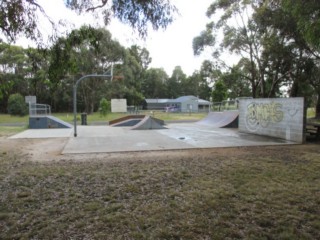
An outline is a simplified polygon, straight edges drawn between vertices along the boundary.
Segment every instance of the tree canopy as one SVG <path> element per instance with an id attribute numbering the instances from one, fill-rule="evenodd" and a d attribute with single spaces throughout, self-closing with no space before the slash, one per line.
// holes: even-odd
<path id="1" fill-rule="evenodd" d="M 114 17 L 136 29 L 141 36 L 146 36 L 149 23 L 154 29 L 165 28 L 173 21 L 173 16 L 177 9 L 167 0 L 152 0 L 148 1 L 140 0 L 84 0 L 66 0 L 64 2 L 65 6 L 79 14 L 86 12 L 94 12 L 104 19 L 105 24 L 109 23 L 111 17 Z M 43 8 L 38 2 L 37 0 L 27 0 L 23 1 L 19 0 L 2 0 L 0 7 L 0 32 L 10 41 L 15 41 L 18 37 L 23 35 L 27 38 L 38 41 L 41 36 L 41 32 L 38 27 L 39 20 L 41 15 L 47 18 L 55 28 L 55 24 L 45 12 Z"/>
<path id="2" fill-rule="evenodd" d="M 210 19 L 204 30 L 193 41 L 194 54 L 198 55 L 208 49 L 212 50 L 212 63 L 221 71 L 220 76 L 215 81 L 223 79 L 224 83 L 229 88 L 229 93 L 233 92 L 234 86 L 248 86 L 252 97 L 280 97 L 284 96 L 299 97 L 306 97 L 308 104 L 315 103 L 314 99 L 317 99 L 317 116 L 320 116 L 320 95 L 318 83 L 314 74 L 320 67 L 320 44 L 320 23 L 319 19 L 320 7 L 320 2 L 313 0 L 273 0 L 269 1 L 253 0 L 216 0 L 208 7 L 207 15 Z M 231 65 L 223 56 L 227 52 L 230 58 L 239 59 Z M 247 89 L 243 89 L 242 93 L 248 93 Z"/>
<path id="3" fill-rule="evenodd" d="M 24 48 L 0 42 L 0 112 L 6 112 L 9 96 L 15 93 L 19 93 L 23 96 L 36 95 L 38 103 L 45 103 L 52 106 L 53 111 L 72 111 L 72 87 L 75 81 L 84 75 L 95 73 L 100 74 L 109 72 L 113 65 L 113 77 L 106 80 L 99 78 L 92 78 L 88 81 L 83 81 L 78 87 L 78 109 L 90 113 L 98 110 L 101 99 L 126 98 L 128 105 L 141 106 L 143 99 L 148 98 L 169 98 L 178 97 L 182 94 L 199 96 L 204 99 L 209 99 L 211 90 L 207 83 L 205 75 L 201 72 L 196 72 L 191 76 L 187 76 L 180 66 L 176 67 L 170 76 L 161 68 L 150 68 L 151 58 L 147 49 L 136 45 L 126 48 L 113 38 L 110 32 L 102 28 L 94 28 L 90 26 L 83 26 L 72 31 L 67 36 L 56 39 L 53 45 L 44 49 L 34 48 Z"/>

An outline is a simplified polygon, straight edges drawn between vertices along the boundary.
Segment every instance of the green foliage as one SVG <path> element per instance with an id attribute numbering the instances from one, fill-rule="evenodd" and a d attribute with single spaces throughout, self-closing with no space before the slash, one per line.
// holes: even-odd
<path id="1" fill-rule="evenodd" d="M 195 55 L 199 55 L 207 47 L 211 47 L 214 58 L 213 64 L 217 65 L 223 73 L 222 78 L 233 97 L 239 94 L 248 96 L 247 90 L 251 91 L 251 97 L 282 97 L 281 87 L 289 89 L 290 97 L 303 96 L 309 97 L 316 95 L 320 98 L 318 81 L 312 76 L 318 76 L 310 71 L 313 62 L 318 69 L 320 56 L 319 51 L 320 42 L 319 19 L 320 2 L 312 0 L 279 0 L 271 1 L 249 0 L 216 0 L 208 7 L 207 16 L 212 19 L 206 26 L 205 31 L 201 32 L 199 36 L 194 38 L 193 46 Z M 240 60 L 232 66 L 226 63 L 225 58 L 219 57 L 227 51 Z M 304 90 L 311 84 L 313 88 L 313 94 Z M 218 41 L 219 34 L 223 35 L 222 41 Z M 208 77 L 211 78 L 211 71 L 206 71 Z"/>
<path id="2" fill-rule="evenodd" d="M 194 55 L 200 55 L 200 53 L 204 51 L 205 47 L 207 47 L 214 46 L 215 42 L 215 37 L 212 33 L 212 30 L 209 28 L 207 28 L 206 31 L 202 31 L 199 36 L 195 37 L 193 40 L 193 49 Z"/>
<path id="3" fill-rule="evenodd" d="M 40 33 L 37 28 L 38 20 L 39 15 L 35 13 L 38 12 L 44 13 L 42 7 L 35 1 L 8 0 L 7 0 L 2 0 L 0 7 L 0 29 L 1 33 L 11 41 L 16 39 L 19 35 L 23 35 L 27 38 L 35 40 L 40 37 Z"/>
<path id="4" fill-rule="evenodd" d="M 251 96 L 250 83 L 246 78 L 244 78 L 238 66 L 233 66 L 229 71 L 220 74 L 219 79 L 220 80 L 224 83 L 228 90 L 228 97 L 232 99 L 234 99 L 238 97 L 249 97 Z"/>
<path id="5" fill-rule="evenodd" d="M 319 12 L 320 6 L 320 2 L 315 0 L 280 0 L 280 5 L 284 12 L 289 15 L 293 18 L 296 24 L 297 29 L 301 33 L 304 40 L 308 43 L 310 47 L 315 49 L 319 54 L 320 50 L 320 10 Z"/>
<path id="6" fill-rule="evenodd" d="M 21 94 L 17 93 L 18 94 L 14 94 L 10 95 L 8 102 L 8 113 L 14 116 L 24 116 L 28 114 L 28 109 L 27 105 L 24 100 L 23 96 Z"/>
<path id="7" fill-rule="evenodd" d="M 7 112 L 7 105 L 9 96 L 14 93 L 19 93 L 24 96 L 27 95 L 35 95 L 43 103 L 53 95 L 47 92 L 50 90 L 51 85 L 48 79 L 47 71 L 48 69 L 48 56 L 45 50 L 41 49 L 28 48 L 26 49 L 19 46 L 16 46 L 4 43 L 0 43 L 0 112 Z"/>
<path id="8" fill-rule="evenodd" d="M 170 4 L 169 0 L 138 1 L 134 0 L 126 0 L 128 1 L 117 0 L 110 1 L 102 0 L 96 1 L 92 0 L 64 0 L 65 6 L 79 14 L 84 14 L 84 12 L 94 12 L 99 15 L 99 19 L 103 19 L 106 25 L 110 22 L 110 17 L 112 16 L 129 25 L 138 31 L 142 36 L 146 35 L 149 24 L 151 24 L 153 29 L 166 28 L 173 20 L 173 15 L 176 11 L 176 8 Z M 57 30 L 58 26 L 44 11 L 37 1 L 6 0 L 2 0 L 0 7 L 0 31 L 5 37 L 11 41 L 16 40 L 19 36 L 23 35 L 27 38 L 37 41 L 41 41 L 41 33 L 38 26 L 40 15 L 44 16 L 51 25 L 53 30 Z"/>
<path id="9" fill-rule="evenodd" d="M 166 97 L 167 90 L 166 85 L 168 79 L 168 75 L 167 74 L 163 69 L 155 68 L 151 68 L 147 70 L 146 70 L 143 76 L 141 86 L 142 84 L 142 94 L 147 98 L 162 98 Z"/>
<path id="10" fill-rule="evenodd" d="M 212 93 L 212 101 L 215 102 L 223 102 L 221 101 L 226 100 L 228 92 L 227 93 L 227 88 L 223 82 L 221 81 L 217 81 L 216 83 L 215 81 L 214 87 Z"/>
<path id="11" fill-rule="evenodd" d="M 100 116 L 106 116 L 111 110 L 111 105 L 110 101 L 109 101 L 104 98 L 103 97 L 100 101 L 99 109 L 100 113 Z"/>

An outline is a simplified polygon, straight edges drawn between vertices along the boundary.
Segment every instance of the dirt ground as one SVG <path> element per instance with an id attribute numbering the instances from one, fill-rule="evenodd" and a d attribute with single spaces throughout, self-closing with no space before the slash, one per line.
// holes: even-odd
<path id="1" fill-rule="evenodd" d="M 61 153 L 69 138 L 32 139 L 8 139 L 7 136 L 0 136 L 0 148 L 1 154 L 5 154 L 14 153 L 25 158 L 22 160 L 31 161 L 51 162 L 58 161 L 85 161 L 100 160 L 113 162 L 114 161 L 130 161 L 169 160 L 195 158 L 209 158 L 215 155 L 219 156 L 234 157 L 245 155 L 259 155 L 263 154 L 274 155 L 275 158 L 285 153 L 288 158 L 290 154 L 301 154 L 309 152 L 310 153 L 320 157 L 320 151 L 319 142 L 307 142 L 306 144 L 296 145 L 263 146 L 259 147 L 246 147 L 224 148 L 199 149 L 177 150 L 156 151 L 136 152 L 106 153 L 74 154 L 69 154 L 63 155 Z"/>

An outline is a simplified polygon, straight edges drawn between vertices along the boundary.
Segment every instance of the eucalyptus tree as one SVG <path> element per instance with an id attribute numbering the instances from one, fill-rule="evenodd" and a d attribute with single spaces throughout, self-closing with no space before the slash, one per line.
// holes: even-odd
<path id="1" fill-rule="evenodd" d="M 219 66 L 224 66 L 227 72 L 232 70 L 232 67 L 225 64 L 221 64 L 221 53 L 226 52 L 237 55 L 240 59 L 236 65 L 241 75 L 239 79 L 245 79 L 250 82 L 252 97 L 276 97 L 282 95 L 281 88 L 285 87 L 289 88 L 292 96 L 296 96 L 295 91 L 298 83 L 302 83 L 302 79 L 305 74 L 305 61 L 310 57 L 306 51 L 303 38 L 297 38 L 297 33 L 291 29 L 296 29 L 296 23 L 292 17 L 287 15 L 277 4 L 283 1 L 239 0 L 217 0 L 208 7 L 207 15 L 213 19 L 218 16 L 218 22 L 211 22 L 206 26 L 206 30 L 193 40 L 194 54 L 199 54 L 204 50 L 206 46 L 214 46 L 213 56 L 218 59 Z M 287 30 L 294 35 L 297 41 L 292 41 L 292 37 L 288 37 Z M 223 36 L 217 34 L 222 32 Z"/>
<path id="2" fill-rule="evenodd" d="M 28 95 L 32 95 L 36 96 L 38 103 L 47 102 L 49 98 L 47 91 L 50 85 L 50 82 L 48 78 L 49 59 L 49 55 L 47 49 L 31 48 L 30 47 L 24 50 L 27 58 L 26 73 L 25 79 L 28 83 Z"/>
<path id="3" fill-rule="evenodd" d="M 115 76 L 114 77 L 114 83 L 110 87 L 113 91 L 112 95 L 115 97 L 126 98 L 128 105 L 140 105 L 140 102 L 144 99 L 141 93 L 141 80 L 142 72 L 144 71 L 142 66 L 139 60 L 136 55 L 132 55 L 131 49 L 130 48 L 123 50 L 122 59 L 122 63 L 117 66 L 114 71 Z M 115 90 L 113 85 L 117 85 Z"/>
<path id="4" fill-rule="evenodd" d="M 214 84 L 211 96 L 212 96 L 212 101 L 215 102 L 222 102 L 222 101 L 227 99 L 228 94 L 227 90 L 228 91 L 227 87 L 224 83 L 223 81 L 219 80 L 214 83 Z"/>
<path id="5" fill-rule="evenodd" d="M 160 68 L 150 68 L 148 69 L 147 69 L 142 80 L 142 92 L 141 92 L 144 96 L 146 98 L 164 98 L 168 97 L 167 95 L 168 91 L 167 86 L 166 84 L 168 80 L 168 76 L 164 69 Z"/>
<path id="6" fill-rule="evenodd" d="M 22 47 L 10 45 L 3 43 L 0 46 L 0 93 L 1 111 L 4 112 L 6 111 L 8 98 L 9 98 L 10 94 L 15 93 L 20 93 L 24 95 L 27 91 L 28 84 L 25 80 L 26 71 L 25 70 L 27 62 L 27 57 L 25 51 Z"/>
<path id="7" fill-rule="evenodd" d="M 185 73 L 183 71 L 181 67 L 182 66 L 176 66 L 173 70 L 173 71 L 170 78 L 168 79 L 166 83 L 167 87 L 167 94 L 168 98 L 176 98 L 186 94 L 184 91 L 182 86 L 184 82 L 185 82 L 187 77 Z"/>
<path id="8" fill-rule="evenodd" d="M 273 0 L 273 6 L 277 7 L 282 9 L 284 13 L 291 16 L 296 24 L 296 31 L 300 32 L 303 38 L 308 44 L 310 51 L 314 52 L 318 59 L 320 56 L 320 2 L 316 0 Z"/>
<path id="9" fill-rule="evenodd" d="M 227 97 L 231 99 L 235 99 L 238 97 L 250 97 L 251 95 L 250 82 L 244 77 L 242 73 L 241 66 L 237 65 L 235 65 L 225 72 L 221 73 L 218 79 L 218 81 L 222 81 L 226 87 L 228 91 L 227 92 Z"/>
<path id="10" fill-rule="evenodd" d="M 133 45 L 128 49 L 130 53 L 138 62 L 142 67 L 143 70 L 147 70 L 149 66 L 149 65 L 152 61 L 152 59 L 149 52 L 146 48 L 138 46 L 139 45 Z"/>
<path id="11" fill-rule="evenodd" d="M 65 38 L 60 38 L 51 49 L 51 61 L 49 71 L 49 77 L 51 84 L 51 93 L 53 97 L 58 92 L 62 93 L 61 88 L 62 85 L 69 86 L 65 91 L 71 94 L 73 83 L 76 80 L 81 76 L 96 73 L 102 74 L 109 70 L 112 64 L 123 60 L 125 53 L 125 49 L 116 41 L 112 39 L 111 33 L 103 29 L 97 29 L 83 25 L 79 30 L 74 30 Z M 104 93 L 101 91 L 105 90 L 105 83 L 102 78 L 97 79 L 93 78 L 88 81 L 84 81 L 79 88 L 79 100 L 81 107 L 81 109 L 89 113 L 93 112 L 98 105 L 100 98 Z M 62 99 L 58 95 L 57 99 Z"/>
<path id="12" fill-rule="evenodd" d="M 239 56 L 240 60 L 243 64 L 243 76 L 249 80 L 251 84 L 252 96 L 255 97 L 260 94 L 265 97 L 265 87 L 264 70 L 262 67 L 261 53 L 262 43 L 262 36 L 258 30 L 257 26 L 252 19 L 252 10 L 255 9 L 258 1 L 251 1 L 239 0 L 233 1 L 217 0 L 208 7 L 207 16 L 214 19 L 218 16 L 217 11 L 222 13 L 218 21 L 207 24 L 206 31 L 193 40 L 194 53 L 199 54 L 203 51 L 204 47 L 209 45 L 214 47 L 213 55 L 215 58 L 220 57 L 221 52 L 228 51 Z M 223 35 L 222 42 L 218 41 L 219 37 L 217 33 L 221 31 L 219 30 L 222 29 Z"/>
<path id="13" fill-rule="evenodd" d="M 219 82 L 227 89 L 225 97 L 226 98 L 234 99 L 238 97 L 246 97 L 251 96 L 250 81 L 244 76 L 242 66 L 243 66 L 241 61 L 236 65 L 230 67 L 224 68 L 218 64 L 209 60 L 205 60 L 201 66 L 200 73 L 203 79 L 206 79 L 207 84 L 208 88 L 210 85 L 210 96 L 215 87 L 216 83 Z"/>
<path id="14" fill-rule="evenodd" d="M 311 70 L 312 71 L 311 76 L 309 79 L 311 85 L 314 89 L 315 95 L 315 100 L 316 112 L 315 117 L 318 119 L 320 119 L 320 65 L 318 62 L 314 64 Z"/>
<path id="15" fill-rule="evenodd" d="M 105 24 L 108 24 L 111 18 L 117 18 L 122 22 L 127 24 L 138 31 L 140 35 L 145 36 L 149 24 L 155 29 L 164 28 L 173 21 L 173 16 L 177 9 L 167 0 L 154 0 L 150 1 L 128 0 L 125 1 L 121 0 L 65 0 L 63 2 L 66 7 L 79 14 L 87 13 L 96 15 L 96 18 L 103 19 Z M 54 20 L 49 17 L 37 0 L 28 0 L 24 1 L 18 0 L 2 0 L 0 7 L 0 31 L 8 40 L 13 41 L 22 36 L 33 40 L 38 41 L 41 36 L 41 32 L 39 28 L 39 24 L 41 17 L 45 17 L 51 24 L 56 31 L 58 27 Z"/>
<path id="16" fill-rule="evenodd" d="M 48 99 L 47 88 L 49 87 L 49 83 L 47 74 L 48 66 L 48 55 L 46 50 L 41 49 L 29 48 L 25 49 L 19 46 L 2 43 L 0 46 L 0 98 L 2 105 L 1 109 L 5 112 L 7 100 L 10 94 L 17 93 L 21 94 L 22 96 L 31 95 L 37 96 L 37 101 L 44 101 Z"/>
<path id="17" fill-rule="evenodd" d="M 318 96 L 316 102 L 316 115 L 320 118 L 320 96 L 318 90 L 320 88 L 319 81 L 314 73 L 316 73 L 320 63 L 320 2 L 312 0 L 273 0 L 260 11 L 259 11 L 255 18 L 261 27 L 262 28 L 272 28 L 278 32 L 278 35 L 286 39 L 285 46 L 286 48 L 290 47 L 291 51 L 290 56 L 287 57 L 287 62 L 291 61 L 288 83 L 290 96 L 304 96 L 310 103 L 310 97 L 314 95 Z M 310 87 L 313 86 L 314 92 L 310 92 Z"/>
<path id="18" fill-rule="evenodd" d="M 130 87 L 132 90 L 134 89 L 135 91 L 131 91 L 132 93 L 136 93 L 135 98 L 133 94 L 133 96 L 136 102 L 143 100 L 143 96 L 141 93 L 142 91 L 142 84 L 143 80 L 146 76 L 146 72 L 152 60 L 149 51 L 145 48 L 143 48 L 137 45 L 134 45 L 127 49 L 128 51 L 128 55 L 129 55 L 132 62 L 132 64 L 129 63 L 131 62 L 124 62 L 124 64 L 127 68 L 131 68 L 133 73 L 131 78 L 132 78 L 131 82 Z M 142 99 L 139 100 L 139 98 L 142 98 Z"/>
<path id="19" fill-rule="evenodd" d="M 208 85 L 212 86 L 213 85 L 215 81 L 217 81 L 222 73 L 220 67 L 215 62 L 208 60 L 204 60 L 201 65 L 200 70 L 201 75 L 205 78 L 208 84 Z"/>
<path id="20" fill-rule="evenodd" d="M 202 99 L 210 100 L 211 88 L 208 83 L 207 80 L 207 78 L 200 73 L 202 72 L 196 71 L 190 76 L 188 76 L 182 84 L 182 90 L 185 94 L 186 95 L 193 95 L 198 97 Z"/>

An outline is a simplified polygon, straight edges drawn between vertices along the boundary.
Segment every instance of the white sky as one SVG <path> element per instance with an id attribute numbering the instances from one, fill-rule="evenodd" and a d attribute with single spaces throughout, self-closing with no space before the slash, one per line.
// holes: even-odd
<path id="1" fill-rule="evenodd" d="M 152 60 L 151 67 L 160 68 L 164 68 L 170 77 L 175 66 L 181 66 L 183 71 L 190 76 L 195 70 L 199 70 L 204 59 L 210 58 L 209 52 L 199 57 L 193 56 L 192 41 L 194 37 L 198 36 L 201 31 L 205 29 L 206 24 L 210 20 L 204 15 L 207 9 L 214 0 L 170 0 L 179 10 L 181 16 L 177 16 L 175 21 L 164 30 L 154 31 L 149 31 L 145 41 L 141 40 L 129 27 L 122 24 L 114 19 L 107 28 L 112 34 L 114 38 L 118 40 L 123 46 L 128 47 L 134 44 L 144 47 L 149 50 Z M 63 0 L 56 1 L 38 0 L 39 4 L 43 7 L 48 16 L 56 22 L 63 18 L 75 26 L 69 25 L 66 29 L 77 28 L 84 24 L 87 24 L 93 21 L 87 16 L 78 16 L 64 7 Z M 46 22 L 41 24 L 41 30 L 44 35 L 52 33 Z M 26 45 L 24 40 L 16 42 L 21 44 Z"/>
<path id="2" fill-rule="evenodd" d="M 135 43 L 143 47 L 147 48 L 150 53 L 152 60 L 151 67 L 163 68 L 170 76 L 175 66 L 181 66 L 183 71 L 188 75 L 191 75 L 195 70 L 199 70 L 202 62 L 205 58 L 205 53 L 204 56 L 197 57 L 193 55 L 192 42 L 194 37 L 198 36 L 205 26 L 209 21 L 205 14 L 208 7 L 214 0 L 171 0 L 179 10 L 180 16 L 177 16 L 175 21 L 164 30 L 153 31 L 149 31 L 147 39 L 143 41 L 133 36 L 132 30 L 128 26 L 124 26 L 114 20 L 108 28 L 113 35 L 122 45 L 129 46 Z M 210 57 L 208 53 L 206 58 Z"/>

